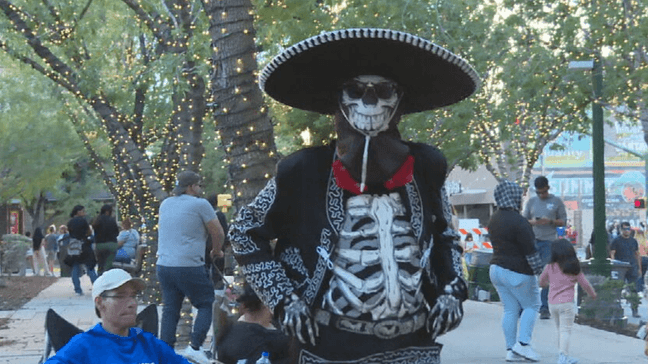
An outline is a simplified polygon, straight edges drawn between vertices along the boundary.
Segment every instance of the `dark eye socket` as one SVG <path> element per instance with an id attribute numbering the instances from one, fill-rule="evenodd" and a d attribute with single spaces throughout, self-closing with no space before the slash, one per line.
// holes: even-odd
<path id="1" fill-rule="evenodd" d="M 349 97 L 356 99 L 361 98 L 364 94 L 366 86 L 363 84 L 356 83 L 354 82 L 350 82 L 352 83 L 347 83 L 343 85 L 343 88 Z"/>
<path id="2" fill-rule="evenodd" d="M 396 87 L 394 84 L 385 82 L 374 85 L 374 89 L 376 93 L 377 96 L 382 99 L 387 99 L 392 97 L 396 91 Z"/>
<path id="3" fill-rule="evenodd" d="M 391 98 L 397 91 L 397 87 L 393 83 L 387 82 L 380 83 L 367 85 L 367 84 L 356 82 L 350 82 L 343 85 L 343 89 L 349 97 L 356 99 L 363 97 L 368 89 L 372 87 L 375 93 L 378 98 L 385 99 Z"/>

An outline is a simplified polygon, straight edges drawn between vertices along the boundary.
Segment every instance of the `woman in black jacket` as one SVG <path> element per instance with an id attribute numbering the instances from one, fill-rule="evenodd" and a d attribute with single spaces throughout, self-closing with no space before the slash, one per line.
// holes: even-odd
<path id="1" fill-rule="evenodd" d="M 112 215 L 113 211 L 112 205 L 106 204 L 101 207 L 100 213 L 95 220 L 93 224 L 95 248 L 98 268 L 98 275 L 101 276 L 103 272 L 111 269 L 118 247 L 117 238 L 119 234 L 119 228 L 115 219 Z"/>
<path id="2" fill-rule="evenodd" d="M 539 361 L 539 355 L 532 349 L 530 342 L 540 306 L 540 292 L 536 275 L 540 275 L 542 271 L 542 262 L 535 246 L 535 237 L 530 223 L 519 213 L 524 190 L 514 182 L 504 180 L 497 185 L 494 192 L 494 196 L 498 209 L 492 216 L 488 226 L 493 252 L 490 269 L 490 278 L 504 306 L 504 312 L 502 323 L 507 349 L 506 361 L 527 360 Z M 519 338 L 518 335 L 518 320 L 519 322 Z"/>

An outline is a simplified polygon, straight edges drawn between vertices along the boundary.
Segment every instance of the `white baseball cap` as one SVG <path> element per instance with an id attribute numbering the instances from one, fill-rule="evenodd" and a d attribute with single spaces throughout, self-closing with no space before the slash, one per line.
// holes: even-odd
<path id="1" fill-rule="evenodd" d="M 118 288 L 129 282 L 134 282 L 138 290 L 143 290 L 146 286 L 144 280 L 132 276 L 127 272 L 122 269 L 115 268 L 105 272 L 101 276 L 95 280 L 92 290 L 92 296 L 93 300 L 104 292 Z"/>

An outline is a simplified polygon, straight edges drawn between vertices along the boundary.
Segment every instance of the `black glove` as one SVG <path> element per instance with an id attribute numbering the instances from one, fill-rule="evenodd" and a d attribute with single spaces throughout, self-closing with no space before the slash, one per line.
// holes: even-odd
<path id="1" fill-rule="evenodd" d="M 427 325 L 427 329 L 434 339 L 458 327 L 463 317 L 464 313 L 462 303 L 467 295 L 467 286 L 464 280 L 459 277 L 455 277 L 452 282 L 444 287 L 444 294 L 437 297 L 436 301 L 429 314 Z"/>
<path id="2" fill-rule="evenodd" d="M 294 293 L 293 293 L 288 297 L 286 297 L 281 308 L 280 315 L 280 319 L 282 330 L 285 335 L 296 336 L 299 341 L 304 344 L 306 343 L 305 337 L 307 336 L 312 346 L 316 345 L 316 339 L 319 335 L 318 325 L 313 318 L 309 309 L 305 302 Z"/>

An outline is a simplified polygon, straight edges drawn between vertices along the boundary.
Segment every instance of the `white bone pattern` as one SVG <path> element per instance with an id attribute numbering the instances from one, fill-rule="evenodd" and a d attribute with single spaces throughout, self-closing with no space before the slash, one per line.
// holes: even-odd
<path id="1" fill-rule="evenodd" d="M 350 97 L 346 91 L 343 91 L 341 99 L 341 105 L 342 110 L 347 117 L 348 122 L 357 130 L 366 135 L 375 136 L 380 132 L 386 130 L 397 106 L 399 97 L 395 92 L 389 99 L 377 98 L 377 103 L 365 103 L 363 97 L 357 98 Z M 380 76 L 374 76 L 366 75 L 364 76 L 359 76 L 354 79 L 365 83 L 372 83 L 389 82 L 389 80 Z"/>
<path id="2" fill-rule="evenodd" d="M 418 246 L 409 221 L 405 219 L 405 209 L 397 193 L 379 196 L 361 195 L 352 197 L 348 199 L 345 221 L 336 250 L 333 255 L 334 267 L 329 289 L 325 296 L 324 308 L 335 314 L 348 317 L 366 319 L 369 313 L 372 320 L 400 318 L 418 312 L 424 303 L 420 291 L 422 270 L 420 266 L 421 251 Z"/>

